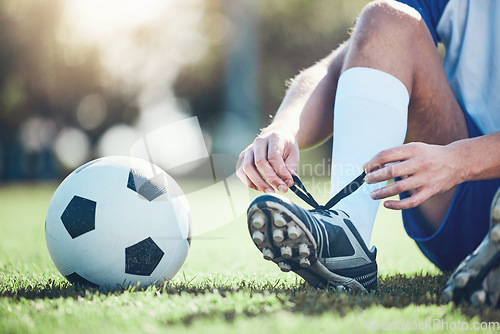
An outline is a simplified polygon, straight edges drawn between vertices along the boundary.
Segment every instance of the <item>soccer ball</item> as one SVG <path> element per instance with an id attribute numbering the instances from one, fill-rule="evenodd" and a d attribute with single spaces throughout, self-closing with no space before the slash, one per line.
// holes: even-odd
<path id="1" fill-rule="evenodd" d="M 182 266 L 186 258 L 190 244 L 191 230 L 191 215 L 187 201 L 178 184 L 165 172 L 155 165 L 144 160 L 128 157 L 106 157 L 89 162 L 72 172 L 60 185 L 55 192 L 49 205 L 45 226 L 46 243 L 52 260 L 61 274 L 71 282 L 99 288 L 122 288 L 137 284 L 141 286 L 160 285 L 174 276 Z"/>

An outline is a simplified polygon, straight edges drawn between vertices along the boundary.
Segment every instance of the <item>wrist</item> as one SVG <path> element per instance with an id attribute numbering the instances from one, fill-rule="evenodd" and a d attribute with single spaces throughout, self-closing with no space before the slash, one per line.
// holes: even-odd
<path id="1" fill-rule="evenodd" d="M 451 161 L 455 162 L 454 163 L 458 180 L 457 184 L 474 180 L 477 173 L 477 167 L 472 156 L 471 155 L 470 148 L 466 140 L 460 140 L 449 144 L 446 146 L 449 150 L 452 155 Z"/>
<path id="2" fill-rule="evenodd" d="M 288 138 L 293 138 L 296 142 L 297 138 L 298 128 L 297 129 L 289 124 L 283 122 L 275 121 L 268 126 L 262 129 L 259 135 L 261 137 L 268 136 L 266 135 L 273 134 L 278 134 Z"/>

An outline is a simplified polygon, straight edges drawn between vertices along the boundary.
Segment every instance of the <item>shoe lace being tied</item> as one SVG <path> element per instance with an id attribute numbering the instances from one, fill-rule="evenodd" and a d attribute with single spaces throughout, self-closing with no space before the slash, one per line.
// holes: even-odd
<path id="1" fill-rule="evenodd" d="M 295 193 L 295 194 L 303 200 L 310 205 L 316 210 L 328 210 L 338 203 L 339 201 L 348 196 L 358 189 L 364 183 L 364 179 L 366 175 L 364 171 L 361 174 L 347 185 L 334 196 L 324 205 L 319 205 L 317 201 L 313 197 L 306 189 L 301 181 L 298 176 L 292 175 L 295 184 L 289 188 Z"/>

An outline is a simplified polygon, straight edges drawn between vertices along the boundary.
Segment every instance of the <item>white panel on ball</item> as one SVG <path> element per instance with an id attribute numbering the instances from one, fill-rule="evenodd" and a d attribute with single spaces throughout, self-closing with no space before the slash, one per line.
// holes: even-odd
<path id="1" fill-rule="evenodd" d="M 46 241 L 49 252 L 57 268 L 69 281 L 104 288 L 126 287 L 140 283 L 141 286 L 158 285 L 172 278 L 179 271 L 187 256 L 191 234 L 191 215 L 187 201 L 178 184 L 165 172 L 158 167 L 144 160 L 128 157 L 106 157 L 89 162 L 77 169 L 64 180 L 55 192 L 49 205 L 46 221 Z"/>

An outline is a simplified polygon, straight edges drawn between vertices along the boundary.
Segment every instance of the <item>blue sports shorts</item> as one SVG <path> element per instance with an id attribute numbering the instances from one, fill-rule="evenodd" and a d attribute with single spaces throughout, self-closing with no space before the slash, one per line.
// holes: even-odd
<path id="1" fill-rule="evenodd" d="M 433 235 L 428 235 L 419 224 L 417 213 L 412 209 L 402 211 L 403 222 L 406 232 L 416 243 L 425 256 L 439 268 L 443 271 L 454 270 L 462 260 L 476 249 L 487 233 L 489 229 L 491 203 L 496 192 L 500 186 L 500 179 L 489 180 L 466 182 L 459 185 L 453 198 L 443 223 Z M 464 112 L 469 132 L 471 138 L 483 135 L 468 113 Z M 403 199 L 408 197 L 409 193 L 402 193 L 399 198 Z"/>

